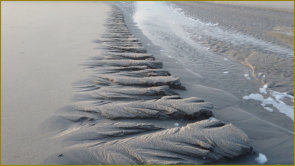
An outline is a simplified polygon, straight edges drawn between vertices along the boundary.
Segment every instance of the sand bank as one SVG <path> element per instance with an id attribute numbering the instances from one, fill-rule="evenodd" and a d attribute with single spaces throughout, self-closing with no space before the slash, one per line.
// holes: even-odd
<path id="1" fill-rule="evenodd" d="M 74 92 L 73 83 L 87 76 L 89 72 L 79 65 L 92 56 L 100 52 L 94 49 L 95 45 L 92 41 L 104 31 L 103 22 L 109 9 L 108 5 L 98 2 L 1 2 L 2 12 L 2 40 L 2 51 L 1 55 L 2 61 L 1 67 L 2 91 L 1 97 L 2 101 L 2 125 L 2 140 L 1 144 L 2 164 L 39 164 L 45 157 L 61 148 L 59 142 L 50 140 L 40 133 L 43 129 L 39 126 L 60 108 L 70 102 Z"/>
<path id="2" fill-rule="evenodd" d="M 205 101 L 198 97 L 181 98 L 174 90 L 185 90 L 179 78 L 164 70 L 162 62 L 157 61 L 154 56 L 150 55 L 138 40 L 127 30 L 122 14 L 115 8 L 107 23 L 107 32 L 97 42 L 100 49 L 105 51 L 91 60 L 88 64 L 95 71 L 95 75 L 89 79 L 81 83 L 81 92 L 77 94 L 77 102 L 65 108 L 49 121 L 48 126 L 55 130 L 62 130 L 60 134 L 70 146 L 60 153 L 55 153 L 44 162 L 48 164 L 101 164 L 105 165 L 114 164 L 201 164 L 215 163 L 219 161 L 228 161 L 240 156 L 248 155 L 253 157 L 252 148 L 245 133 L 231 124 L 224 123 L 212 117 L 213 104 Z"/>

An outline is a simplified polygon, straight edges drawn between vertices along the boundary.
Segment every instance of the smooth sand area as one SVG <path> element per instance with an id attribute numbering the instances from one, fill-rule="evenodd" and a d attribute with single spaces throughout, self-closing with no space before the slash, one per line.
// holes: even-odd
<path id="1" fill-rule="evenodd" d="M 208 2 L 220 4 L 233 5 L 243 6 L 256 7 L 272 9 L 278 10 L 289 11 L 293 11 L 294 9 L 294 2 L 292 1 L 257 1 L 208 1 Z"/>
<path id="2" fill-rule="evenodd" d="M 83 68 L 80 64 L 84 62 L 91 56 L 99 53 L 93 42 L 104 30 L 103 23 L 110 8 L 106 5 L 100 2 L 7 2 L 1 2 L 2 12 L 2 33 L 2 50 L 1 54 L 2 62 L 1 66 L 2 92 L 2 105 L 1 109 L 2 115 L 2 122 L 1 127 L 2 131 L 1 150 L 1 164 L 38 164 L 44 160 L 49 154 L 59 150 L 60 144 L 54 140 L 46 138 L 48 137 L 41 134 L 40 126 L 45 120 L 53 115 L 58 109 L 71 102 L 74 91 L 72 84 L 88 76 L 90 71 Z"/>

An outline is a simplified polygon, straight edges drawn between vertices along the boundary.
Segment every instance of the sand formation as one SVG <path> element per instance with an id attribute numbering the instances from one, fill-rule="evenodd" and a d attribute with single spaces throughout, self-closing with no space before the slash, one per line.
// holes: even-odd
<path id="1" fill-rule="evenodd" d="M 247 135 L 231 124 L 226 124 L 212 117 L 213 105 L 197 97 L 182 98 L 172 89 L 184 89 L 178 77 L 171 76 L 169 72 L 162 69 L 162 63 L 155 60 L 153 56 L 147 53 L 140 43 L 128 30 L 124 23 L 123 16 L 117 11 L 113 11 L 111 18 L 107 22 L 107 32 L 102 36 L 103 40 L 95 41 L 104 49 L 104 53 L 92 59 L 88 65 L 97 73 L 84 83 L 78 95 L 76 105 L 64 108 L 56 117 L 56 126 L 64 128 L 58 135 L 68 143 L 65 151 L 50 157 L 46 162 L 61 164 L 206 164 L 221 160 L 231 159 L 251 152 L 252 148 L 249 144 Z M 63 125 L 58 126 L 58 121 Z"/>

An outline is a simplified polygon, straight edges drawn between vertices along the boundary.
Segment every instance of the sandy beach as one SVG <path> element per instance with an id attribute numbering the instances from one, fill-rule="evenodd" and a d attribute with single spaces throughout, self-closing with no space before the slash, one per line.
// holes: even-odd
<path id="1" fill-rule="evenodd" d="M 72 84 L 88 76 L 89 72 L 81 66 L 88 58 L 99 53 L 93 41 L 104 32 L 104 28 L 103 23 L 109 10 L 108 6 L 98 2 L 58 2 L 54 3 L 48 2 L 1 2 L 2 12 L 2 52 L 1 56 L 2 60 L 1 68 L 2 76 L 2 109 L 2 135 L 1 150 L 2 164 L 39 164 L 49 155 L 61 149 L 58 139 L 53 141 L 43 131 L 45 129 L 40 127 L 44 121 L 54 115 L 56 111 L 70 102 L 75 90 Z"/>
<path id="2" fill-rule="evenodd" d="M 251 68 L 252 72 L 251 75 L 263 84 L 267 84 L 270 89 L 282 92 L 286 92 L 293 95 L 293 74 L 294 35 L 293 26 L 294 28 L 293 15 L 293 2 L 246 2 L 229 2 L 225 1 L 221 2 L 175 2 L 183 10 L 185 14 L 203 21 L 217 23 L 218 25 L 230 30 L 233 29 L 242 34 L 236 34 L 235 36 L 244 40 L 242 44 L 227 43 L 219 39 L 209 38 L 204 41 L 202 41 L 204 45 L 208 45 L 211 50 L 219 54 L 223 54 L 234 59 Z M 243 36 L 244 33 L 248 36 Z M 272 42 L 276 45 L 271 45 Z"/>
<path id="3" fill-rule="evenodd" d="M 270 1 L 266 2 L 258 1 L 208 1 L 206 2 L 220 4 L 231 5 L 240 6 L 253 7 L 267 9 L 277 10 L 284 11 L 293 12 L 294 8 L 294 2 L 290 1 Z"/>
<path id="4" fill-rule="evenodd" d="M 1 66 L 2 78 L 2 110 L 1 164 L 45 164 L 70 165 L 149 164 L 193 164 L 294 164 L 294 118 L 293 67 L 294 41 L 289 39 L 293 34 L 293 10 L 289 2 L 274 2 L 267 5 L 253 2 L 127 2 L 1 2 L 2 12 L 2 62 Z"/>

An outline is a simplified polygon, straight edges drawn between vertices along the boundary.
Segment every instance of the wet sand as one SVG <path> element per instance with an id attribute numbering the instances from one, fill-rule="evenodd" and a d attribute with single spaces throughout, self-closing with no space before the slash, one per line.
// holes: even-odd
<path id="1" fill-rule="evenodd" d="M 69 146 L 64 151 L 54 154 L 46 160 L 44 164 L 101 164 L 105 165 L 114 164 L 208 164 L 228 161 L 241 156 L 246 156 L 253 159 L 257 154 L 253 151 L 246 134 L 230 123 L 225 123 L 215 118 L 212 112 L 213 104 L 198 97 L 181 97 L 175 90 L 185 90 L 178 76 L 171 75 L 168 71 L 163 69 L 163 63 L 150 54 L 146 50 L 134 35 L 130 33 L 124 22 L 123 16 L 117 8 L 113 8 L 113 12 L 106 24 L 107 30 L 97 42 L 98 48 L 105 51 L 85 64 L 94 70 L 94 76 L 80 83 L 81 92 L 76 95 L 76 103 L 63 109 L 47 123 L 54 130 L 61 130 L 60 134 L 65 140 Z"/>
<path id="2" fill-rule="evenodd" d="M 2 163 L 8 164 L 15 163 L 72 164 L 258 164 L 256 160 L 260 153 L 265 154 L 268 160 L 266 164 L 293 164 L 293 124 L 285 120 L 285 116 L 278 113 L 270 114 L 257 113 L 258 106 L 245 103 L 229 92 L 220 89 L 199 84 L 201 77 L 189 71 L 174 59 L 161 54 L 159 48 L 151 44 L 147 47 L 148 42 L 140 30 L 136 28 L 128 16 L 124 15 L 124 20 L 118 9 L 101 3 L 62 3 L 64 7 L 54 8 L 56 15 L 52 19 L 55 23 L 59 20 L 64 28 L 57 27 L 54 23 L 41 28 L 33 28 L 32 20 L 39 23 L 47 15 L 45 10 L 29 10 L 33 13 L 45 11 L 43 15 L 31 20 L 27 17 L 19 30 L 26 29 L 26 33 L 18 32 L 29 36 L 15 36 L 8 30 L 9 26 L 3 28 L 6 32 L 1 41 L 28 41 L 32 45 L 11 44 L 3 45 L 2 62 L 2 72 L 10 75 L 2 75 L 2 98 L 3 102 L 2 113 L 2 126 L 8 126 L 2 128 Z M 33 138 L 24 149 L 18 149 L 25 140 Z M 81 28 L 81 19 L 87 18 L 84 23 L 85 27 Z M 20 78 L 20 74 L 29 79 L 15 80 Z M 15 15 L 14 21 L 18 22 L 19 15 Z M 27 111 L 23 112 L 17 111 L 25 107 Z M 70 12 L 62 14 L 66 7 Z M 42 45 L 36 49 L 29 46 Z M 4 55 L 9 53 L 10 57 L 5 59 Z M 26 70 L 13 70 L 16 68 L 25 68 Z M 19 102 L 23 100 L 23 104 L 12 105 Z M 23 54 L 18 54 L 19 50 L 24 50 Z M 279 124 L 284 118 L 285 124 Z M 43 131 L 42 135 L 39 130 L 38 125 Z M 72 20 L 64 24 L 64 20 Z M 42 31 L 35 35 L 38 29 Z M 40 40 L 30 40 L 34 37 Z M 49 140 L 43 136 L 50 136 Z M 28 133 L 28 127 L 32 133 Z M 41 2 L 36 6 L 40 7 Z"/>
<path id="3" fill-rule="evenodd" d="M 175 69 L 176 64 L 172 61 L 167 61 L 172 64 L 166 63 L 167 67 L 171 73 L 181 76 L 181 80 L 185 80 L 183 85 L 188 88 L 186 92 L 179 93 L 184 96 L 189 96 L 193 94 L 197 94 L 201 96 L 207 101 L 214 103 L 214 109 L 213 114 L 219 119 L 232 123 L 241 129 L 249 136 L 251 144 L 255 150 L 266 155 L 268 160 L 267 164 L 294 164 L 294 129 L 293 122 L 287 120 L 283 122 L 284 117 L 277 114 L 268 115 L 258 113 L 259 107 L 252 103 L 245 103 L 240 99 L 227 92 L 221 90 L 195 84 L 198 78 L 187 73 L 184 75 L 182 67 Z M 284 5 L 278 5 L 275 10 L 271 9 L 273 5 L 266 5 L 261 8 L 254 9 L 250 7 L 242 2 L 236 7 L 232 7 L 225 5 L 218 5 L 201 2 L 174 2 L 182 9 L 184 13 L 194 18 L 213 23 L 217 22 L 224 27 L 231 28 L 243 33 L 252 35 L 258 38 L 271 42 L 277 43 L 285 47 L 289 47 L 293 48 L 294 43 L 293 36 L 293 31 L 289 37 L 293 39 L 290 42 L 282 42 L 282 40 L 269 35 L 268 31 L 271 31 L 280 25 L 283 27 L 289 27 L 293 30 L 293 5 L 290 8 L 289 4 L 294 2 L 288 2 Z M 260 73 L 265 72 L 272 77 L 262 81 L 262 83 L 272 85 L 269 87 L 279 91 L 286 91 L 293 95 L 293 58 L 281 58 L 271 54 L 261 54 L 253 52 L 247 55 L 247 49 L 236 52 L 232 50 L 241 48 L 240 47 L 232 49 L 226 46 L 221 42 L 214 47 L 214 41 L 212 40 L 206 44 L 211 45 L 212 52 L 222 53 L 246 65 L 250 66 L 253 71 L 254 78 Z M 232 162 L 232 164 L 248 164 L 251 160 L 245 160 L 241 159 Z M 257 16 L 264 17 L 265 20 L 270 19 L 270 22 L 264 22 Z M 283 32 L 288 34 L 288 28 Z M 251 22 L 255 23 L 254 27 L 250 24 Z M 257 79 L 261 82 L 261 77 Z M 288 10 L 292 7 L 292 11 Z M 293 105 L 292 101 L 289 105 Z M 217 2 L 222 4 L 224 2 Z"/>
<path id="4" fill-rule="evenodd" d="M 258 1 L 206 1 L 210 3 L 223 4 L 229 5 L 244 6 L 259 8 L 262 8 L 275 10 L 284 11 L 293 12 L 294 8 L 294 2 L 292 1 L 270 1 L 266 2 Z"/>
<path id="5" fill-rule="evenodd" d="M 209 101 L 214 105 L 213 114 L 219 119 L 232 123 L 247 133 L 255 150 L 266 155 L 268 160 L 267 164 L 291 164 L 294 162 L 293 149 L 293 133 L 294 129 L 293 122 L 290 118 L 276 111 L 269 113 L 259 104 L 261 103 L 245 100 L 239 96 L 250 92 L 255 93 L 259 93 L 260 89 L 254 87 L 260 87 L 260 83 L 252 79 L 244 78 L 239 86 L 234 78 L 228 79 L 225 85 L 230 86 L 229 90 L 219 88 L 225 76 L 220 77 L 220 71 L 214 70 L 214 62 L 211 58 L 205 65 L 202 64 L 202 51 L 198 52 L 182 44 L 182 38 L 173 38 L 172 34 L 167 35 L 171 30 L 169 26 L 164 26 L 171 24 L 174 26 L 173 21 L 158 20 L 152 16 L 162 14 L 164 18 L 171 15 L 164 13 L 170 11 L 166 8 L 162 8 L 162 3 L 157 4 L 152 2 L 141 3 L 147 8 L 137 16 L 145 21 L 134 23 L 134 17 L 137 13 L 137 8 L 131 7 L 136 5 L 125 3 L 117 5 L 122 6 L 122 10 L 126 19 L 127 25 L 130 30 L 143 44 L 147 49 L 149 53 L 156 55 L 157 60 L 165 62 L 163 68 L 167 70 L 173 75 L 179 76 L 183 86 L 186 87 L 186 91 L 176 91 L 183 97 L 187 97 L 194 96 L 203 98 L 205 101 Z M 176 56 L 190 57 L 190 51 L 192 51 L 196 59 L 190 59 L 194 65 L 201 65 L 195 71 L 188 70 L 189 62 L 184 58 L 180 58 Z M 252 159 L 240 159 L 230 162 L 233 164 L 258 164 Z M 234 66 L 227 63 L 230 60 L 223 60 L 228 56 L 220 56 L 220 58 L 215 57 L 219 63 L 215 68 L 219 68 L 223 63 L 231 67 Z M 172 15 L 175 20 L 179 21 L 180 26 L 187 25 L 183 17 L 178 18 L 178 15 Z M 211 21 L 207 27 L 197 21 L 197 25 L 209 28 L 213 26 Z M 189 13 L 195 8 L 190 6 L 189 11 L 182 8 L 184 13 Z M 231 89 L 235 89 L 237 84 L 240 92 L 235 94 Z M 213 81 L 204 83 L 201 81 L 209 77 Z M 214 74 L 207 75 L 206 69 L 213 70 Z M 159 7 L 161 11 L 153 10 L 154 5 Z M 229 72 L 237 72 L 239 68 L 234 68 Z M 209 52 L 204 51 L 206 56 L 211 56 Z M 211 15 L 200 9 L 206 15 L 209 17 Z M 173 32 L 178 32 L 180 35 L 182 31 L 172 31 Z M 165 33 L 160 33 L 163 28 Z M 143 17 L 151 17 L 151 21 L 147 18 Z M 174 39 L 171 43 L 168 39 Z M 155 13 L 145 13 L 148 11 Z M 192 44 L 187 41 L 187 45 Z M 247 89 L 252 85 L 252 89 Z M 195 4 L 200 2 L 191 2 Z M 220 68 L 222 72 L 225 69 Z M 197 26 L 196 30 L 200 30 Z M 163 38 L 163 42 L 160 40 Z M 243 85 L 249 85 L 244 87 Z"/>
<path id="6" fill-rule="evenodd" d="M 293 53 L 294 55 L 294 21 L 293 2 L 266 2 L 225 2 L 175 2 L 175 4 L 182 9 L 185 14 L 193 18 L 212 23 L 216 23 L 220 26 L 229 31 L 236 31 L 255 38 L 266 43 L 259 49 L 259 42 L 249 44 L 247 42 L 240 45 L 239 44 L 227 43 L 221 40 L 211 38 L 207 38 L 200 42 L 204 45 L 210 47 L 211 50 L 218 54 L 227 56 L 249 67 L 252 71 L 251 76 L 260 81 L 262 85 L 267 84 L 270 89 L 281 92 L 286 92 L 289 94 L 293 95 L 294 79 L 293 75 L 294 63 L 293 65 L 294 58 Z M 276 45 L 266 45 L 271 43 Z M 280 51 L 274 51 L 278 48 Z M 197 37 L 194 38 L 198 41 Z"/>
<path id="7" fill-rule="evenodd" d="M 48 134 L 43 132 L 44 128 L 40 127 L 45 120 L 54 115 L 57 110 L 67 104 L 70 104 L 74 93 L 73 83 L 86 77 L 90 72 L 80 65 L 90 57 L 99 53 L 99 50 L 94 49 L 96 46 L 93 42 L 104 30 L 103 22 L 109 9 L 106 4 L 93 2 L 1 2 L 2 8 L 2 58 L 2 95 L 2 118 L 2 126 L 1 158 L 2 164 L 38 164 L 43 161 L 46 157 L 62 148 L 58 139 L 52 140 Z"/>

